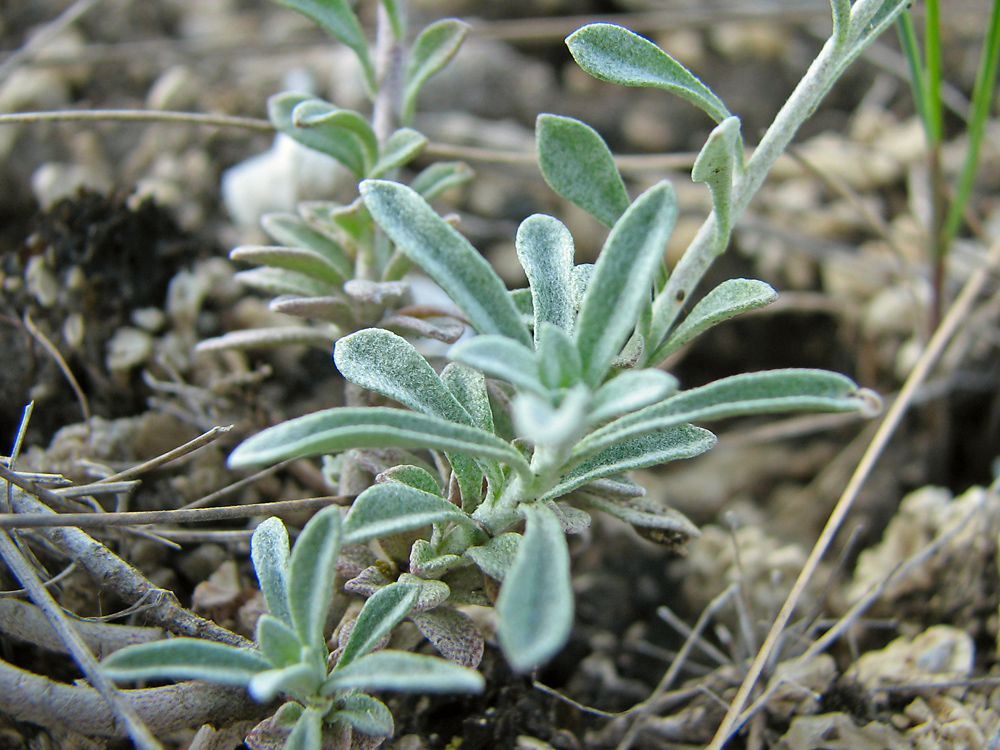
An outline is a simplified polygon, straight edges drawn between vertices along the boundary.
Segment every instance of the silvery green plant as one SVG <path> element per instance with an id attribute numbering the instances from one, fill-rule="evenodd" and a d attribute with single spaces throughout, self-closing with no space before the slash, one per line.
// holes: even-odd
<path id="1" fill-rule="evenodd" d="M 306 524 L 290 553 L 288 533 L 280 520 L 272 517 L 259 525 L 252 536 L 251 557 L 269 612 L 260 617 L 256 626 L 256 649 L 246 649 L 195 638 L 175 638 L 128 647 L 109 655 L 101 664 L 106 674 L 117 680 L 156 679 L 199 679 L 246 688 L 253 699 L 267 704 L 279 698 L 285 703 L 248 735 L 247 744 L 256 750 L 275 748 L 325 750 L 374 747 L 395 731 L 390 709 L 369 693 L 375 691 L 480 692 L 484 682 L 479 672 L 440 658 L 384 648 L 393 629 L 421 603 L 421 583 L 398 581 L 382 587 L 368 598 L 355 619 L 342 626 L 337 648 L 331 653 L 324 632 L 334 592 L 337 563 L 342 553 L 341 509 L 332 506 L 319 512 Z"/>
<path id="2" fill-rule="evenodd" d="M 540 214 L 525 219 L 516 235 L 517 254 L 530 284 L 510 293 L 483 257 L 414 190 L 396 182 L 369 178 L 360 185 L 365 207 L 392 245 L 437 282 L 461 309 L 477 335 L 452 347 L 440 375 L 404 338 L 386 330 L 364 329 L 337 341 L 333 357 L 344 378 L 407 407 L 333 408 L 285 422 L 249 438 L 230 455 L 229 464 L 238 467 L 359 448 L 387 451 L 400 460 L 357 497 L 344 522 L 345 540 L 356 545 L 377 539 L 389 558 L 368 567 L 346 587 L 371 596 L 404 577 L 442 583 L 440 609 L 450 613 L 449 603 L 496 604 L 499 643 L 515 670 L 530 671 L 550 660 L 568 639 L 574 614 L 567 535 L 585 529 L 593 509 L 621 518 L 654 540 L 677 546 L 698 533 L 688 519 L 648 498 L 626 472 L 700 454 L 714 445 L 715 435 L 692 423 L 740 415 L 809 410 L 875 413 L 878 397 L 835 372 L 796 369 L 742 374 L 684 391 L 670 374 L 655 368 L 671 353 L 714 324 L 773 301 L 776 292 L 761 281 L 733 279 L 708 292 L 681 321 L 682 308 L 714 258 L 726 248 L 733 225 L 796 130 L 852 60 L 904 10 L 904 0 L 833 0 L 833 35 L 747 161 L 738 120 L 702 82 L 653 43 L 619 26 L 593 23 L 566 40 L 576 61 L 595 77 L 625 85 L 663 88 L 696 104 L 718 123 L 694 164 L 693 177 L 708 186 L 715 208 L 674 270 L 663 267 L 663 252 L 678 213 L 673 189 L 662 181 L 632 201 L 605 142 L 591 127 L 570 118 L 542 114 L 537 125 L 539 164 L 549 185 L 611 228 L 596 264 L 574 265 L 573 238 L 558 219 Z M 431 450 L 434 467 L 410 451 Z"/>
<path id="3" fill-rule="evenodd" d="M 310 319 L 312 325 L 260 328 L 234 332 L 201 342 L 200 350 L 306 342 L 327 347 L 342 335 L 374 325 L 409 335 L 430 337 L 452 344 L 464 329 L 447 311 L 427 305 L 414 305 L 409 284 L 402 278 L 411 266 L 404 254 L 394 252 L 383 236 L 376 233 L 373 221 L 360 199 L 344 205 L 328 201 L 301 202 L 296 213 L 273 213 L 261 217 L 261 227 L 278 244 L 241 246 L 231 250 L 230 259 L 259 266 L 235 274 L 247 286 L 275 296 L 269 307 L 274 311 Z M 275 0 L 315 21 L 325 32 L 355 53 L 372 106 L 370 115 L 343 108 L 307 93 L 283 92 L 268 99 L 268 115 L 275 128 L 303 146 L 334 158 L 358 180 L 392 175 L 413 161 L 427 144 L 426 137 L 411 127 L 420 88 L 455 55 L 468 31 L 468 25 L 456 19 L 443 19 L 426 26 L 408 46 L 405 3 L 395 0 L 380 0 L 378 38 L 370 46 L 352 5 L 344 0 Z M 472 171 L 462 162 L 436 162 L 415 175 L 410 186 L 428 200 L 471 177 Z"/>

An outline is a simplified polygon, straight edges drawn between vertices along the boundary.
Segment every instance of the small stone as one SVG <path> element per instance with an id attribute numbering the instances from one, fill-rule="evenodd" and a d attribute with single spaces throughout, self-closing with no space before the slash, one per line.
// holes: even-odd
<path id="1" fill-rule="evenodd" d="M 125 372 L 145 362 L 152 353 L 154 341 L 150 334 L 137 328 L 125 326 L 117 330 L 107 346 L 108 350 L 105 359 L 105 364 L 110 372 Z"/>
<path id="2" fill-rule="evenodd" d="M 24 274 L 26 284 L 28 290 L 42 307 L 52 307 L 58 299 L 59 287 L 58 281 L 47 265 L 42 255 L 36 255 L 29 259 Z"/>
<path id="3" fill-rule="evenodd" d="M 106 194 L 112 187 L 112 181 L 89 165 L 52 162 L 47 162 L 39 167 L 31 176 L 32 191 L 41 208 L 46 211 L 50 209 L 60 200 L 75 196 L 83 189 Z"/>
<path id="4" fill-rule="evenodd" d="M 970 635 L 962 630 L 948 625 L 935 625 L 913 638 L 899 637 L 882 650 L 866 652 L 846 671 L 845 677 L 855 680 L 869 690 L 898 685 L 916 685 L 967 679 L 971 675 L 974 663 L 975 646 Z"/>

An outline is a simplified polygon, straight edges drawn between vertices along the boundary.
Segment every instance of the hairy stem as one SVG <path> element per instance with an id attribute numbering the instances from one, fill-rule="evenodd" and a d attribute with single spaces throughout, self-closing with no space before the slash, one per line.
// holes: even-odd
<path id="1" fill-rule="evenodd" d="M 375 53 L 378 88 L 373 105 L 372 124 L 380 146 L 384 145 L 395 129 L 400 108 L 404 67 L 406 62 L 402 39 L 395 38 L 389 16 L 383 5 L 378 3 Z M 397 4 L 402 6 L 405 0 L 397 0 Z"/>
<path id="2" fill-rule="evenodd" d="M 847 66 L 878 33 L 863 26 L 864 31 L 858 31 L 854 38 L 831 38 L 826 43 L 768 128 L 733 188 L 732 221 L 736 221 L 751 201 L 780 155 L 785 151 L 803 122 L 811 116 Z M 639 366 L 655 365 L 652 356 L 676 322 L 685 304 L 718 254 L 715 241 L 716 223 L 714 214 L 710 214 L 675 267 L 663 291 L 654 302 L 650 337 Z M 852 12 L 852 23 L 855 12 L 870 18 L 880 7 L 893 1 L 882 3 L 871 0 L 860 0 Z M 889 15 L 880 21 L 879 30 L 889 23 L 905 8 L 905 2 L 899 1 Z"/>

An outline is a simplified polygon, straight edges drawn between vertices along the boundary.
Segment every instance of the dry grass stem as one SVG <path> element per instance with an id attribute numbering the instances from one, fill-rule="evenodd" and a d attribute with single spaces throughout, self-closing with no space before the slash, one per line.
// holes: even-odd
<path id="1" fill-rule="evenodd" d="M 730 737 L 739 729 L 739 721 L 745 706 L 800 598 L 833 540 L 870 472 L 900 423 L 921 383 L 925 380 L 947 344 L 966 318 L 972 306 L 993 274 L 1000 257 L 1000 241 L 991 247 L 984 265 L 971 276 L 937 328 L 904 384 L 897 398 L 888 409 L 858 466 L 841 496 L 779 613 L 716 734 L 707 750 L 721 750 Z"/>

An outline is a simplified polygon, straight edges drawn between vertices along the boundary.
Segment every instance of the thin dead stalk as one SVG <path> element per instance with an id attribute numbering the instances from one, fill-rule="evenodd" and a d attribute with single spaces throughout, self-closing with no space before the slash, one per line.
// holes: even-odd
<path id="1" fill-rule="evenodd" d="M 92 576 L 99 585 L 108 588 L 129 605 L 141 605 L 146 620 L 178 635 L 204 638 L 243 647 L 251 645 L 246 639 L 183 608 L 172 591 L 157 587 L 144 576 L 113 553 L 105 546 L 78 528 L 67 527 L 63 521 L 61 526 L 40 529 L 39 533 Z M 61 517 L 11 481 L 0 480 L 0 492 L 8 497 L 15 513 L 43 514 L 56 518 Z M 0 474 L 9 474 L 8 470 L 0 468 Z"/>
<path id="2" fill-rule="evenodd" d="M 252 518 L 256 516 L 271 516 L 286 513 L 316 510 L 335 504 L 347 504 L 351 498 L 343 496 L 326 496 L 287 501 L 210 508 L 104 513 L 69 513 L 51 514 L 39 512 L 0 514 L 0 528 L 99 527 L 148 525 L 152 524 L 206 522 Z"/>
<path id="3" fill-rule="evenodd" d="M 18 720 L 53 729 L 69 730 L 90 737 L 125 737 L 124 733 L 100 693 L 93 688 L 56 682 L 0 661 L 0 695 L 4 696 L 4 712 Z M 268 707 L 254 703 L 243 689 L 198 681 L 179 683 L 163 687 L 118 691 L 154 735 L 162 735 L 207 723 L 215 724 L 266 715 Z"/>
<path id="4" fill-rule="evenodd" d="M 13 70 L 22 63 L 28 60 L 99 2 L 101 0 L 75 0 L 54 19 L 48 23 L 30 39 L 17 50 L 6 57 L 0 65 L 0 82 L 8 77 Z"/>
<path id="5" fill-rule="evenodd" d="M 38 607 L 19 599 L 2 599 L 0 603 L 0 631 L 14 640 L 30 643 L 53 652 L 65 653 L 67 648 Z M 95 622 L 78 618 L 73 624 L 88 648 L 98 657 L 103 657 L 125 646 L 162 639 L 165 634 L 161 628 L 144 627 Z"/>
<path id="6" fill-rule="evenodd" d="M 62 608 L 43 585 L 36 571 L 15 544 L 9 533 L 4 529 L 0 534 L 0 557 L 10 571 L 20 582 L 63 642 L 81 671 L 109 706 L 116 720 L 124 726 L 130 739 L 142 750 L 161 750 L 162 747 L 136 712 L 134 707 L 122 698 L 113 682 L 102 672 L 95 657 Z"/>
<path id="7" fill-rule="evenodd" d="M 213 442 L 218 438 L 230 432 L 234 426 L 216 426 L 188 442 L 157 457 L 125 470 L 98 480 L 95 484 L 105 484 L 133 478 L 185 456 Z"/>

